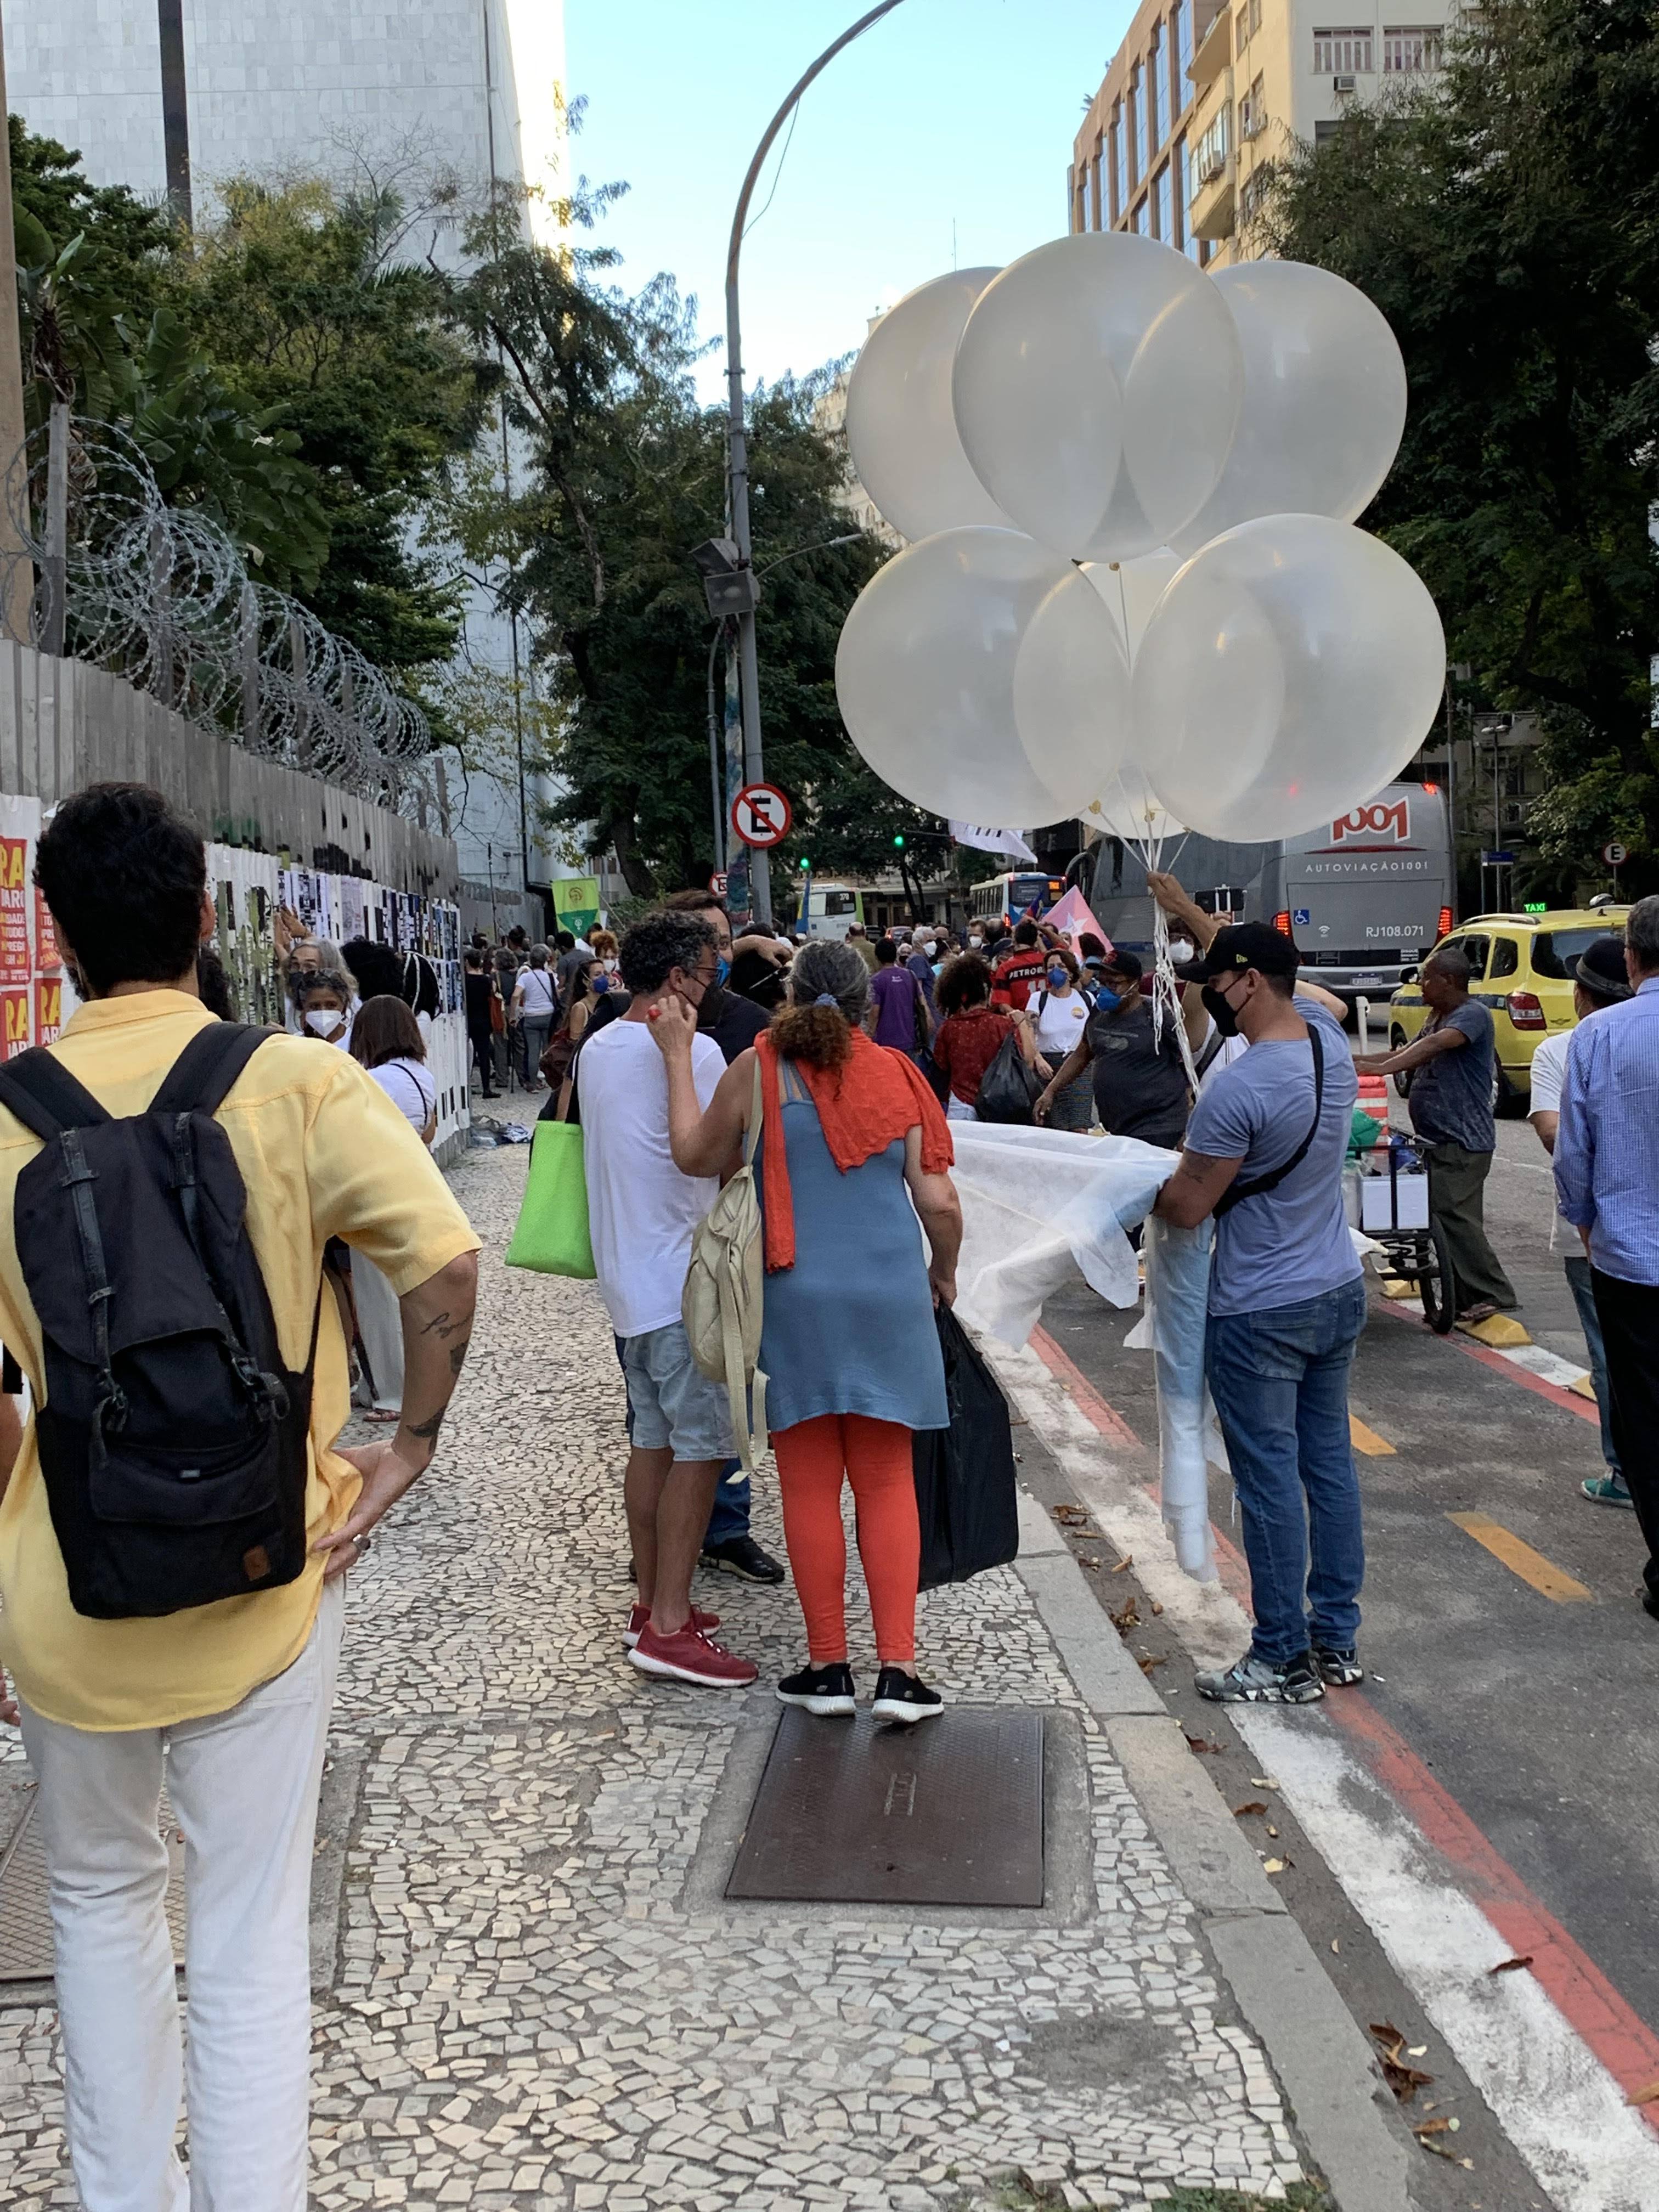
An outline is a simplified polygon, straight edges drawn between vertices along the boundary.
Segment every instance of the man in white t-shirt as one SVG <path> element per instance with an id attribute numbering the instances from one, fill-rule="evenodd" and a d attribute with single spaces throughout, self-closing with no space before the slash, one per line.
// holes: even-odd
<path id="1" fill-rule="evenodd" d="M 1611 1430 L 1606 1357 L 1591 1277 L 1591 1267 L 1578 1231 L 1558 1210 L 1551 1226 L 1551 1250 L 1559 1252 L 1584 1334 L 1601 1423 L 1601 1449 L 1609 1472 L 1582 1482 L 1582 1493 L 1591 1501 L 1632 1510 L 1633 1502 L 1622 1474 Z M 1575 1010 L 1581 1024 L 1612 1006 L 1631 999 L 1622 939 L 1609 934 L 1593 941 L 1573 967 Z M 1536 1048 L 1531 1064 L 1528 1118 L 1548 1153 L 1554 1156 L 1568 1054 L 1575 1030 L 1567 1027 L 1550 1035 Z"/>
<path id="2" fill-rule="evenodd" d="M 690 1581 L 707 1528 L 720 1469 L 734 1450 L 724 1386 L 709 1381 L 695 1364 L 680 1312 L 693 1234 L 719 1192 L 717 1178 L 688 1178 L 675 1166 L 670 1152 L 666 1068 L 648 1026 L 653 1009 L 676 997 L 697 1009 L 717 975 L 715 933 L 699 915 L 672 911 L 649 916 L 627 931 L 618 949 L 622 981 L 631 995 L 628 1013 L 585 1040 L 580 1060 L 580 1097 L 591 1238 L 599 1288 L 619 1343 L 632 1417 L 632 1442 L 623 1492 L 639 1590 L 623 1638 L 640 1671 L 710 1686 L 744 1687 L 757 1678 L 757 1666 L 711 1640 L 717 1619 L 691 1607 Z M 699 1100 L 706 1109 L 726 1064 L 711 1037 L 694 1037 L 692 1070 Z"/>

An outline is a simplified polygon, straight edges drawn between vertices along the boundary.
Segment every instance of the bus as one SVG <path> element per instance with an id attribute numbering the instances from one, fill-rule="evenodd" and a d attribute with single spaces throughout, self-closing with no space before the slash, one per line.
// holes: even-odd
<path id="1" fill-rule="evenodd" d="M 1231 843 L 1194 836 L 1167 841 L 1165 863 L 1206 912 L 1275 924 L 1293 938 L 1314 979 L 1346 1000 L 1388 994 L 1453 925 L 1455 896 L 1449 815 L 1444 795 L 1434 783 L 1396 782 L 1334 821 L 1291 839 L 1269 843 Z M 1123 842 L 1106 837 L 1096 846 L 1091 908 L 1115 944 L 1150 955 L 1152 936 L 1152 906 L 1141 860 Z"/>
<path id="2" fill-rule="evenodd" d="M 1063 878 L 1036 871 L 1018 871 L 999 874 L 971 886 L 967 894 L 969 920 L 999 925 L 1005 916 L 1016 922 L 1034 906 L 1040 916 L 1059 902 L 1066 888 Z"/>
<path id="3" fill-rule="evenodd" d="M 809 938 L 845 940 L 851 925 L 866 926 L 864 893 L 860 888 L 840 883 L 810 880 L 807 888 L 807 912 L 798 915 L 795 927 Z"/>

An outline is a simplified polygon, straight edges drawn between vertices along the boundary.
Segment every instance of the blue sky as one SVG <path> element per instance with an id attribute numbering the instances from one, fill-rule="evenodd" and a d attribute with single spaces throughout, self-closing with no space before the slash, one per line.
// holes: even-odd
<path id="1" fill-rule="evenodd" d="M 754 204 L 772 204 L 745 241 L 743 331 L 749 380 L 810 369 L 860 345 L 868 316 L 953 264 L 963 266 L 1003 264 L 1065 230 L 1065 173 L 1073 134 L 1133 13 L 1131 0 L 908 0 L 835 61 L 806 94 L 780 177 L 775 149 Z M 572 164 L 596 181 L 625 179 L 632 189 L 605 220 L 602 235 L 625 257 L 618 280 L 635 289 L 663 268 L 698 296 L 704 334 L 721 332 L 725 246 L 741 176 L 771 113 L 814 56 L 865 10 L 860 0 L 565 0 L 568 90 L 590 103 Z M 701 388 L 709 400 L 723 395 L 724 343 L 702 365 Z"/>

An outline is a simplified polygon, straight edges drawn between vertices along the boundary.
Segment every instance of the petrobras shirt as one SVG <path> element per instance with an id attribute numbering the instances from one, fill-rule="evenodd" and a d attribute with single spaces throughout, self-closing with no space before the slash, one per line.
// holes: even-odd
<path id="1" fill-rule="evenodd" d="M 1352 1281 L 1362 1272 L 1344 1216 L 1340 1181 L 1358 1085 L 1345 1031 L 1333 1017 L 1310 1001 L 1297 1000 L 1296 1010 L 1320 1036 L 1326 1071 L 1318 1130 L 1306 1156 L 1273 1190 L 1244 1200 L 1218 1219 L 1207 1310 L 1213 1316 L 1232 1315 L 1300 1304 Z M 1237 1182 L 1246 1182 L 1273 1171 L 1296 1152 L 1314 1118 L 1315 1086 L 1311 1047 L 1303 1041 L 1260 1040 L 1203 1087 L 1187 1127 L 1186 1150 L 1212 1158 L 1241 1158 Z"/>

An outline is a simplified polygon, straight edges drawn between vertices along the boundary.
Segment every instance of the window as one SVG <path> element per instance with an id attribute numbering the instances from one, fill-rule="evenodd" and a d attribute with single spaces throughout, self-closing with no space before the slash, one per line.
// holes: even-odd
<path id="1" fill-rule="evenodd" d="M 1134 178 L 1138 183 L 1146 177 L 1149 164 L 1148 125 L 1146 94 L 1141 70 L 1138 65 L 1132 76 L 1129 97 L 1133 122 Z"/>
<path id="2" fill-rule="evenodd" d="M 1247 94 L 1238 102 L 1238 139 L 1241 143 L 1253 140 L 1265 126 L 1267 121 L 1263 76 L 1258 73 Z"/>
<path id="3" fill-rule="evenodd" d="M 1330 142 L 1343 127 L 1343 120 L 1340 118 L 1334 120 L 1316 120 L 1315 124 L 1315 145 L 1316 149 Z"/>
<path id="4" fill-rule="evenodd" d="M 1314 30 L 1314 70 L 1316 74 L 1344 75 L 1370 74 L 1373 70 L 1373 32 L 1367 27 Z"/>
<path id="5" fill-rule="evenodd" d="M 1194 198 L 1205 185 L 1224 173 L 1230 150 L 1230 107 L 1224 104 L 1217 112 L 1196 145 L 1192 160 L 1191 189 Z"/>
<path id="6" fill-rule="evenodd" d="M 1114 222 L 1121 221 L 1127 208 L 1129 191 L 1127 161 L 1127 131 L 1121 103 L 1115 106 L 1111 131 L 1113 154 L 1113 179 L 1112 216 Z"/>
<path id="7" fill-rule="evenodd" d="M 1144 196 L 1136 205 L 1132 220 L 1132 228 L 1136 234 L 1142 235 L 1149 235 L 1150 218 L 1149 200 Z"/>
<path id="8" fill-rule="evenodd" d="M 1260 30 L 1261 23 L 1261 0 L 1245 0 L 1239 8 L 1235 21 L 1235 40 L 1236 54 L 1242 56 L 1250 39 Z"/>
<path id="9" fill-rule="evenodd" d="M 1504 936 L 1497 936 L 1493 941 L 1492 957 L 1486 980 L 1493 981 L 1517 973 L 1519 966 L 1519 949 L 1516 939 Z"/>
<path id="10" fill-rule="evenodd" d="M 1490 947 L 1490 940 L 1486 935 L 1459 937 L 1452 941 L 1470 962 L 1472 982 L 1484 976 Z"/>
<path id="11" fill-rule="evenodd" d="M 1187 105 L 1189 95 L 1189 81 L 1188 74 L 1194 58 L 1194 30 L 1193 0 L 1178 0 L 1171 18 L 1174 29 L 1174 48 L 1176 78 L 1175 112 L 1179 113 Z"/>
<path id="12" fill-rule="evenodd" d="M 1553 980 L 1569 980 L 1572 967 L 1596 938 L 1607 934 L 1607 930 L 1599 927 L 1581 929 L 1538 933 L 1534 939 L 1531 966 L 1535 975 Z"/>
<path id="13" fill-rule="evenodd" d="M 1155 154 L 1167 136 L 1168 117 L 1167 57 L 1164 45 L 1164 26 L 1154 22 L 1150 33 L 1146 73 L 1150 150 Z"/>
<path id="14" fill-rule="evenodd" d="M 1268 196 L 1273 173 L 1273 165 L 1267 161 L 1258 163 L 1241 185 L 1239 195 L 1239 210 L 1241 222 L 1247 225 L 1259 215 Z"/>
<path id="15" fill-rule="evenodd" d="M 1441 68 L 1443 32 L 1440 25 L 1385 27 L 1382 33 L 1383 74 L 1424 73 Z"/>
<path id="16" fill-rule="evenodd" d="M 1174 245 L 1176 241 L 1171 164 L 1167 161 L 1159 170 L 1154 181 L 1152 197 L 1153 204 L 1155 234 L 1166 244 Z"/>

